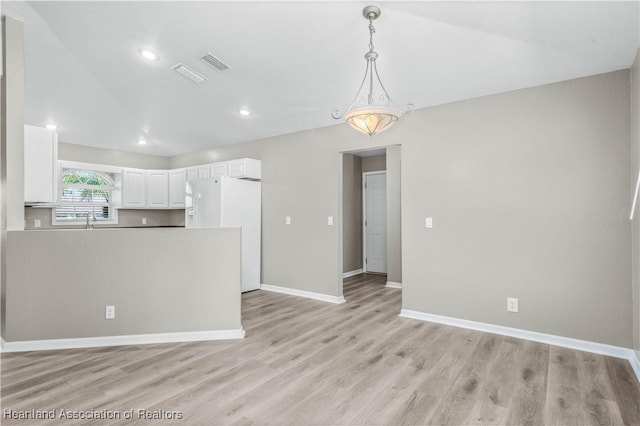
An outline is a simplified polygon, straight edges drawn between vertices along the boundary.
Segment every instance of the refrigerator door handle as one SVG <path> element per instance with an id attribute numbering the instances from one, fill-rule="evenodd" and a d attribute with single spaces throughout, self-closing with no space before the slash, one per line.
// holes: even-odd
<path id="1" fill-rule="evenodd" d="M 194 217 L 195 227 L 200 227 L 199 214 L 199 207 L 202 196 L 200 193 L 196 193 L 198 194 L 194 194 Z"/>

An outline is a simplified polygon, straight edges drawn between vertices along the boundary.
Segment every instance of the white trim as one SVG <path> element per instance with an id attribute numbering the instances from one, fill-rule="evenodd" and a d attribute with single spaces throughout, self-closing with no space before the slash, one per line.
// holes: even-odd
<path id="1" fill-rule="evenodd" d="M 637 377 L 639 382 L 640 382 L 640 358 L 638 357 L 638 353 L 632 350 L 629 359 L 631 366 L 635 373 Z"/>
<path id="2" fill-rule="evenodd" d="M 261 284 L 260 289 L 263 290 L 280 293 L 313 299 L 336 304 L 340 304 L 345 302 L 344 296 L 335 296 L 324 294 L 307 291 L 272 285 L 266 284 Z"/>
<path id="3" fill-rule="evenodd" d="M 402 283 L 387 281 L 385 287 L 397 289 L 402 289 Z"/>
<path id="4" fill-rule="evenodd" d="M 359 269 L 346 272 L 343 273 L 343 278 L 346 278 L 361 274 L 363 273 L 363 269 L 361 268 Z"/>
<path id="5" fill-rule="evenodd" d="M 82 170 L 85 169 L 94 170 L 108 173 L 121 174 L 123 169 L 122 167 L 115 166 L 103 164 L 82 162 L 71 161 L 63 160 L 59 160 L 58 163 L 61 168 L 74 169 Z"/>
<path id="6" fill-rule="evenodd" d="M 604 344 L 548 334 L 485 323 L 410 310 L 402 309 L 400 315 L 402 317 L 437 323 L 463 328 L 518 338 L 583 351 L 625 359 L 629 361 L 639 381 L 640 381 L 640 363 L 634 351 L 631 349 Z"/>
<path id="7" fill-rule="evenodd" d="M 633 220 L 639 190 L 640 186 L 640 171 L 639 171 L 637 180 L 634 193 L 634 196 L 631 209 L 629 220 Z"/>
<path id="8" fill-rule="evenodd" d="M 243 328 L 238 329 L 207 331 L 183 332 L 150 334 L 128 335 L 81 338 L 72 338 L 41 340 L 6 342 L 3 338 L 1 341 L 2 352 L 15 352 L 68 349 L 98 347 L 147 344 L 188 342 L 233 339 L 243 339 L 245 334 Z"/>

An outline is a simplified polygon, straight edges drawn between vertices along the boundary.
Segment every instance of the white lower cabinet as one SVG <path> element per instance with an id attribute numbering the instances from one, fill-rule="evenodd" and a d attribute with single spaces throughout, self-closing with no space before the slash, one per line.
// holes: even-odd
<path id="1" fill-rule="evenodd" d="M 127 169 L 129 168 L 123 170 L 122 187 L 122 208 L 131 208 L 135 209 L 140 208 L 145 208 L 146 206 L 145 190 L 146 184 L 145 179 L 146 175 L 145 170 L 137 169 Z"/>
<path id="2" fill-rule="evenodd" d="M 165 170 L 146 170 L 146 207 L 153 209 L 165 209 L 169 207 L 169 171 Z"/>
<path id="3" fill-rule="evenodd" d="M 185 194 L 187 175 L 187 169 L 178 169 L 174 170 L 169 170 L 169 208 L 185 208 Z"/>

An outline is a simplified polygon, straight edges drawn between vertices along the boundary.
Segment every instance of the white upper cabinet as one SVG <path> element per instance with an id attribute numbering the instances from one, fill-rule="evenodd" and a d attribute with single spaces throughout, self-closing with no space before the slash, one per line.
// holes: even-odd
<path id="1" fill-rule="evenodd" d="M 146 208 L 145 190 L 146 184 L 145 180 L 146 176 L 145 170 L 137 169 L 123 169 L 122 188 L 122 208 Z"/>
<path id="2" fill-rule="evenodd" d="M 226 162 L 227 166 L 227 176 L 235 178 L 256 179 L 261 179 L 261 161 L 259 160 L 248 158 L 241 158 L 243 159 L 231 160 Z"/>
<path id="3" fill-rule="evenodd" d="M 207 165 L 204 165 L 198 166 L 197 171 L 198 169 L 198 178 L 209 178 L 210 176 L 210 167 L 207 163 Z"/>
<path id="4" fill-rule="evenodd" d="M 169 171 L 165 170 L 146 170 L 146 207 L 156 209 L 169 208 Z"/>
<path id="5" fill-rule="evenodd" d="M 186 169 L 187 171 L 187 180 L 193 180 L 198 178 L 198 167 L 190 167 Z"/>
<path id="6" fill-rule="evenodd" d="M 218 177 L 227 176 L 227 162 L 219 162 L 211 164 L 210 165 L 210 177 Z"/>
<path id="7" fill-rule="evenodd" d="M 58 185 L 59 173 L 57 159 L 57 153 L 58 145 L 57 134 L 54 130 L 50 130 L 43 127 L 24 125 L 24 203 L 29 204 L 56 203 L 58 196 Z"/>
<path id="8" fill-rule="evenodd" d="M 185 208 L 185 194 L 187 175 L 187 169 L 177 169 L 169 171 L 169 208 Z"/>
<path id="9" fill-rule="evenodd" d="M 248 158 L 241 159 L 171 170 L 144 170 L 127 168 L 123 169 L 122 182 L 122 208 L 129 209 L 185 209 L 185 193 L 186 181 L 201 178 L 227 176 L 236 178 L 255 179 L 261 179 L 261 161 Z"/>

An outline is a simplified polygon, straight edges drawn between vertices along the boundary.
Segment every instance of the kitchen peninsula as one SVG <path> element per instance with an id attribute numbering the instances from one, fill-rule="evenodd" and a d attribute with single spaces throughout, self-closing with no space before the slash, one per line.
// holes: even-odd
<path id="1" fill-rule="evenodd" d="M 2 330 L 4 351 L 9 351 L 218 339 L 243 337 L 240 306 L 241 264 L 241 229 L 219 229 L 149 228 L 139 229 L 51 230 L 7 232 L 7 283 L 5 296 L 8 301 Z M 108 307 L 114 307 L 114 319 L 106 319 Z"/>

